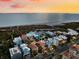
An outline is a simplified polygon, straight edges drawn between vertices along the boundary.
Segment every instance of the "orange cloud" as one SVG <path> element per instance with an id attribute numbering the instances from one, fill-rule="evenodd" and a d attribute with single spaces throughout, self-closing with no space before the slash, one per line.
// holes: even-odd
<path id="1" fill-rule="evenodd" d="M 24 8 L 24 5 L 18 4 L 13 4 L 15 5 L 11 5 L 10 7 L 15 8 Z"/>

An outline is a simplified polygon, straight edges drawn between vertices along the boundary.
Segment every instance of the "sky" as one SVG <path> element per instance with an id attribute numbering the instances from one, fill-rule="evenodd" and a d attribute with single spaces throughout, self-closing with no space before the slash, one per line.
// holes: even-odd
<path id="1" fill-rule="evenodd" d="M 10 13 L 12 14 L 8 14 L 4 13 L 6 14 L 3 13 L 1 14 L 0 15 L 0 27 L 12 26 L 21 25 L 26 25 L 39 24 L 50 24 L 54 25 L 63 23 L 64 22 L 79 22 L 79 14 L 62 14 L 56 13 L 58 14 L 54 13 L 33 13 L 35 14 L 31 13 L 29 14 L 28 12 L 27 14 L 25 13 L 26 14 L 20 13 L 21 14 L 16 13 L 14 14 Z"/>
<path id="2" fill-rule="evenodd" d="M 56 13 L 79 13 L 79 0 L 0 0 L 0 13 L 39 13 L 37 12 L 42 13 L 40 12 L 44 13 L 46 12 L 49 13 L 51 12 Z"/>

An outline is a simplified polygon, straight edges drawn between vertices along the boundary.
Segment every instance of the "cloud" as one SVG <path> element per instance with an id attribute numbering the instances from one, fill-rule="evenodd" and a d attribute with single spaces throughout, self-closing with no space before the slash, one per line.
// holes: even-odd
<path id="1" fill-rule="evenodd" d="M 13 0 L 0 0 L 0 2 L 11 2 Z"/>
<path id="2" fill-rule="evenodd" d="M 25 6 L 21 4 L 15 4 L 10 6 L 12 8 L 24 8 Z"/>

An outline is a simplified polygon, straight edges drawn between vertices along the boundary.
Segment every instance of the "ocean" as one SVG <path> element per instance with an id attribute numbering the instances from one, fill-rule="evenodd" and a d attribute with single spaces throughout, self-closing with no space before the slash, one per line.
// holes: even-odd
<path id="1" fill-rule="evenodd" d="M 0 27 L 12 26 L 25 25 L 39 24 L 52 24 L 50 25 L 60 24 L 64 22 L 79 22 L 79 14 L 71 14 L 57 13 L 29 13 L 31 14 L 25 13 L 15 13 L 13 14 L 9 13 L 11 14 L 7 14 L 3 13 L 5 14 L 0 14 Z"/>

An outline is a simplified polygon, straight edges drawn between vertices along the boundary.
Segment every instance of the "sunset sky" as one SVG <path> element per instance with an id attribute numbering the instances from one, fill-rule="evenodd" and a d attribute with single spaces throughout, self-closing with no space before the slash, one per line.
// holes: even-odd
<path id="1" fill-rule="evenodd" d="M 37 12 L 35 13 L 42 12 L 44 13 L 45 12 L 51 13 L 49 12 L 58 13 L 79 13 L 79 0 L 0 0 L 0 13 L 32 13 Z"/>

